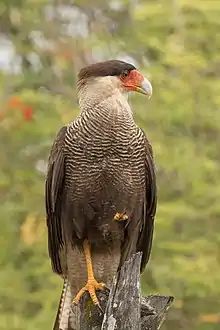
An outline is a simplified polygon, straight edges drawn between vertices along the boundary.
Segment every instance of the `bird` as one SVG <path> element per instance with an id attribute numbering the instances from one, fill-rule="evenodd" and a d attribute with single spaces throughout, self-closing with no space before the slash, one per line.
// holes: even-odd
<path id="1" fill-rule="evenodd" d="M 53 271 L 64 279 L 64 287 L 55 324 L 54 329 L 69 329 L 67 324 L 61 327 L 62 320 L 67 323 L 64 316 L 70 313 L 70 304 L 77 306 L 82 296 L 87 290 L 95 306 L 99 304 L 96 292 L 110 286 L 112 280 L 125 261 L 138 251 L 142 252 L 141 273 L 148 262 L 151 252 L 157 204 L 157 189 L 155 165 L 152 147 L 144 131 L 135 122 L 132 110 L 128 102 L 128 95 L 132 92 L 142 93 L 148 100 L 152 95 L 152 84 L 132 64 L 118 60 L 109 60 L 92 64 L 79 71 L 76 86 L 77 97 L 80 112 L 78 116 L 59 130 L 55 138 L 49 155 L 45 189 L 46 220 L 48 235 L 48 248 Z"/>

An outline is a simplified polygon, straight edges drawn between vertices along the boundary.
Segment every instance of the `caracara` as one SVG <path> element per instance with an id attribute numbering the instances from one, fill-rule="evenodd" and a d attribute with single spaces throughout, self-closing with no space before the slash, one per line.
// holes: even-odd
<path id="1" fill-rule="evenodd" d="M 60 129 L 53 144 L 49 159 L 48 172 L 46 182 L 46 208 L 49 252 L 53 270 L 64 278 L 67 295 L 76 306 L 84 292 L 88 291 L 94 304 L 99 304 L 95 291 L 110 285 L 112 279 L 122 264 L 138 251 L 142 251 L 141 271 L 143 270 L 150 256 L 157 200 L 155 171 L 152 150 L 151 146 L 143 130 L 138 127 L 134 121 L 133 114 L 127 99 L 129 92 L 134 91 L 144 94 L 149 98 L 152 94 L 152 87 L 149 81 L 132 65 L 122 61 L 113 60 L 90 65 L 79 72 L 77 86 L 77 92 L 80 114 L 76 119 Z M 71 313 L 63 308 L 56 322 L 62 323 L 62 313 Z M 65 324 L 59 327 L 65 330 L 69 327 Z"/>

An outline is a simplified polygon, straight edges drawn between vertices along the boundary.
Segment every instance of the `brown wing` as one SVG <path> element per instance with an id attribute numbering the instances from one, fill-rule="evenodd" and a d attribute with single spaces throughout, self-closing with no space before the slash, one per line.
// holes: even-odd
<path id="1" fill-rule="evenodd" d="M 63 245 L 64 241 L 62 231 L 61 215 L 62 207 L 63 203 L 62 202 L 63 189 L 65 170 L 64 165 L 64 143 L 66 131 L 66 127 L 64 126 L 59 131 L 52 147 L 49 158 L 48 166 L 48 170 L 46 182 L 45 187 L 46 211 L 46 215 L 48 230 L 48 245 L 49 253 L 52 263 L 53 270 L 59 274 L 62 274 L 61 263 L 59 254 L 60 250 Z"/>
<path id="2" fill-rule="evenodd" d="M 145 168 L 146 188 L 145 198 L 143 208 L 143 213 L 141 226 L 142 226 L 139 237 L 138 242 L 137 251 L 141 251 L 143 253 L 142 257 L 141 266 L 141 271 L 143 271 L 149 259 L 151 251 L 153 235 L 154 227 L 154 218 L 156 213 L 157 201 L 157 191 L 156 180 L 155 167 L 153 158 L 153 154 L 152 147 L 146 137 L 146 144 L 145 142 L 146 147 Z"/>
<path id="3" fill-rule="evenodd" d="M 144 146 L 145 150 L 145 154 L 144 173 L 141 174 L 145 176 L 145 185 L 144 200 L 141 205 L 138 201 L 132 216 L 132 219 L 125 225 L 124 236 L 124 240 L 122 245 L 120 267 L 127 260 L 136 252 L 142 252 L 141 270 L 142 272 L 147 263 L 149 259 L 152 245 L 153 234 L 154 228 L 154 219 L 156 211 L 157 199 L 156 179 L 152 148 L 147 139 L 144 132 L 142 130 L 140 145 Z"/>

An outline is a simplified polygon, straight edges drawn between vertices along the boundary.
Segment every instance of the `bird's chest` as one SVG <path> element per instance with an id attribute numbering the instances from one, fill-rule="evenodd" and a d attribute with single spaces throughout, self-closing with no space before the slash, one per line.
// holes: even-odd
<path id="1" fill-rule="evenodd" d="M 100 163 L 101 167 L 106 168 L 108 164 L 120 161 L 121 164 L 124 163 L 124 166 L 129 164 L 134 161 L 138 158 L 142 156 L 144 150 L 144 146 L 138 140 L 136 136 L 128 131 L 126 133 L 119 125 L 109 132 L 97 130 L 95 135 L 90 134 L 87 136 L 80 136 L 76 141 L 75 146 L 72 151 L 74 157 L 76 153 L 81 155 L 82 158 L 86 158 L 87 161 Z"/>
<path id="2" fill-rule="evenodd" d="M 142 173 L 144 173 L 144 145 L 137 131 L 136 126 L 132 127 L 133 123 L 119 118 L 113 124 L 109 121 L 94 125 L 91 121 L 86 125 L 82 125 L 82 129 L 73 134 L 72 139 L 73 143 L 67 145 L 68 149 L 67 152 L 66 165 L 69 177 L 74 183 L 75 189 L 86 190 L 90 193 L 95 191 L 99 192 L 105 189 L 113 196 L 115 191 L 134 192 L 135 187 L 139 187 L 143 180 Z"/>

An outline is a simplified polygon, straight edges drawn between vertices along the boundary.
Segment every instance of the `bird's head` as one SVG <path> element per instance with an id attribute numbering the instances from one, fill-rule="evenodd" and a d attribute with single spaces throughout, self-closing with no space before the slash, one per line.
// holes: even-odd
<path id="1" fill-rule="evenodd" d="M 120 92 L 125 93 L 133 91 L 138 92 L 144 94 L 150 98 L 152 94 L 152 87 L 150 82 L 131 64 L 122 61 L 116 60 L 108 60 L 110 61 L 100 62 L 96 63 L 84 68 L 79 72 L 78 79 L 78 91 L 84 86 L 95 86 L 95 90 L 105 94 L 108 92 L 112 92 L 112 89 L 120 90 Z"/>

